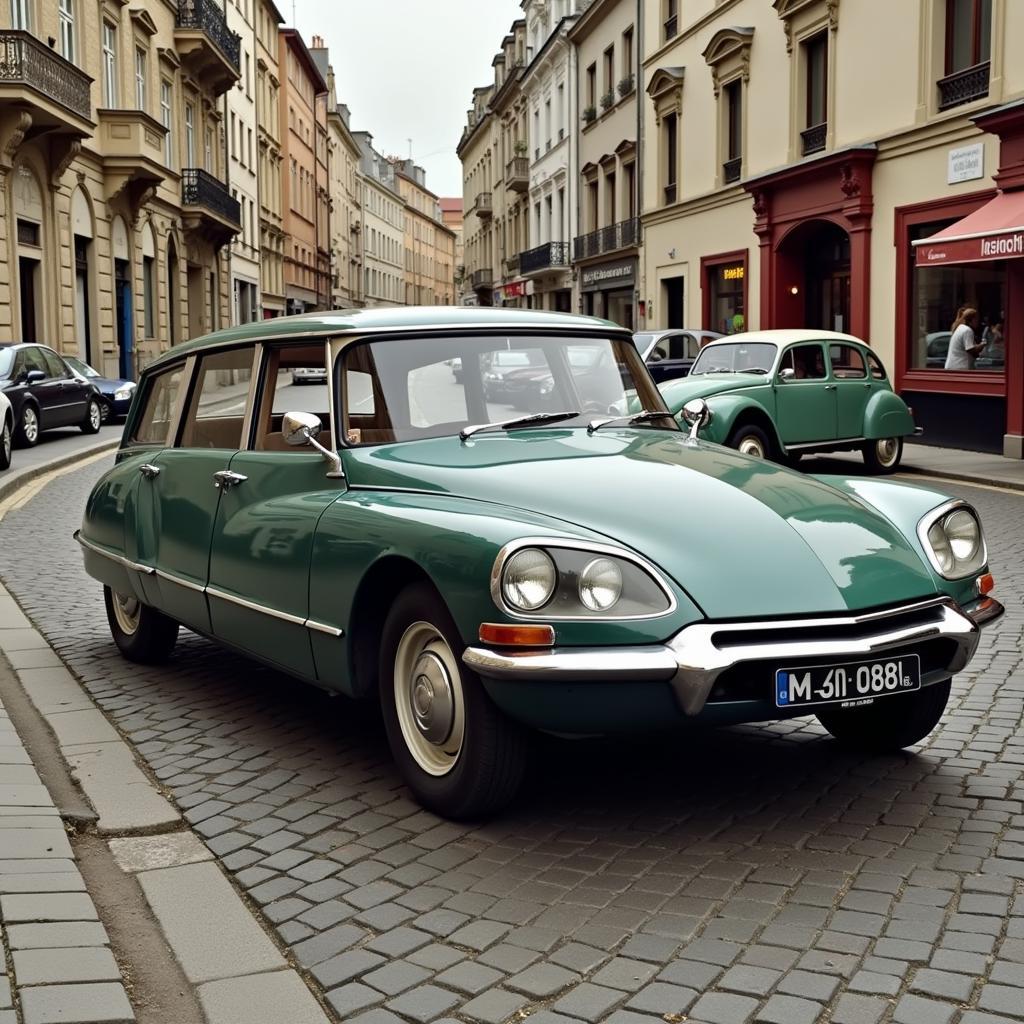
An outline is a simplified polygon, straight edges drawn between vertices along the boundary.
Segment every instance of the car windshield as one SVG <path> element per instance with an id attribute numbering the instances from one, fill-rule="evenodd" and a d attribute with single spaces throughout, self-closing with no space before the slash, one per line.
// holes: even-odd
<path id="1" fill-rule="evenodd" d="M 100 377 L 99 372 L 81 360 L 73 357 L 64 357 L 66 363 L 70 365 L 74 371 L 87 378 L 96 378 Z"/>
<path id="2" fill-rule="evenodd" d="M 594 419 L 616 414 L 625 407 L 664 412 L 667 408 L 632 344 L 619 338 L 527 336 L 456 336 L 409 340 L 398 339 L 357 343 L 344 350 L 339 369 L 346 438 L 350 444 L 379 444 L 435 437 L 458 436 L 466 427 L 500 423 L 538 414 L 573 413 L 553 429 L 584 428 Z M 487 374 L 497 365 L 523 371 L 509 373 L 501 390 L 491 388 Z M 670 418 L 643 424 L 644 429 L 677 430 Z M 452 372 L 453 360 L 462 368 L 457 379 Z"/>
<path id="3" fill-rule="evenodd" d="M 742 372 L 766 374 L 772 369 L 776 358 L 777 350 L 775 344 L 762 342 L 731 342 L 709 345 L 702 349 L 691 369 L 690 376 L 705 374 L 731 372 Z"/>

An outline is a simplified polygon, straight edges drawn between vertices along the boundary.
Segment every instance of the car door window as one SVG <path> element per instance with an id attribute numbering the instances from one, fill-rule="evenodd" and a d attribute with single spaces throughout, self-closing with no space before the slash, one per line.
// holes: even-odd
<path id="1" fill-rule="evenodd" d="M 867 358 L 871 377 L 875 380 L 883 380 L 887 379 L 885 370 L 879 359 L 871 352 L 867 352 Z"/>
<path id="2" fill-rule="evenodd" d="M 838 380 L 855 379 L 866 380 L 867 372 L 863 357 L 859 349 L 851 345 L 839 344 L 829 345 L 829 353 L 833 377 Z"/>
<path id="3" fill-rule="evenodd" d="M 243 444 L 243 429 L 248 405 L 254 349 L 250 346 L 211 354 L 200 357 L 179 447 L 207 449 L 240 449 Z"/>
<path id="4" fill-rule="evenodd" d="M 181 365 L 150 378 L 141 412 L 133 433 L 133 439 L 137 444 L 150 445 L 165 445 L 169 443 L 173 416 L 183 375 L 183 369 Z"/>
<path id="5" fill-rule="evenodd" d="M 282 423 L 284 415 L 290 412 L 309 412 L 319 417 L 322 429 L 317 439 L 327 447 L 332 447 L 332 426 L 330 389 L 326 367 L 326 350 L 323 344 L 314 345 L 267 347 L 262 371 L 264 375 L 261 400 L 257 420 L 255 449 L 295 453 L 309 453 L 309 448 L 304 446 L 290 446 L 283 440 Z"/>
<path id="6" fill-rule="evenodd" d="M 681 354 L 679 358 L 695 359 L 699 352 L 700 346 L 698 341 L 691 333 L 682 335 L 685 352 Z"/>
<path id="7" fill-rule="evenodd" d="M 670 344 L 670 337 L 667 336 L 660 339 L 651 351 L 648 357 L 648 361 L 655 362 L 659 362 L 670 358 L 671 345 Z"/>
<path id="8" fill-rule="evenodd" d="M 39 349 L 43 359 L 48 377 L 56 379 L 66 379 L 71 376 L 64 362 L 52 351 L 45 349 Z"/>
<path id="9" fill-rule="evenodd" d="M 823 353 L 821 345 L 816 343 L 793 346 L 786 351 L 780 365 L 780 369 L 793 369 L 795 380 L 824 380 L 827 375 Z"/>
<path id="10" fill-rule="evenodd" d="M 48 377 L 51 375 L 48 369 L 41 349 L 33 346 L 23 350 L 24 360 L 24 370 L 27 372 L 34 370 L 40 371 Z"/>

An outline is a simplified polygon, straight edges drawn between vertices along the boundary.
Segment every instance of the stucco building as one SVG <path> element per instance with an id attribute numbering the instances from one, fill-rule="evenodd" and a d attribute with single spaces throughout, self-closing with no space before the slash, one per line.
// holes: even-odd
<path id="1" fill-rule="evenodd" d="M 399 193 L 394 169 L 391 163 L 373 148 L 371 133 L 358 131 L 352 134 L 361 149 L 360 176 L 362 195 L 363 294 L 366 307 L 397 306 L 406 304 L 405 247 L 405 204 Z"/>
<path id="2" fill-rule="evenodd" d="M 0 6 L 0 41 L 6 66 L 0 84 L 0 337 L 43 341 L 64 352 L 80 354 L 109 376 L 134 374 L 168 345 L 229 322 L 228 242 L 240 230 L 240 210 L 227 188 L 222 96 L 240 77 L 240 41 L 216 6 L 160 3 L 148 7 L 21 1 Z"/>
<path id="3" fill-rule="evenodd" d="M 399 193 L 405 204 L 405 245 L 406 305 L 450 305 L 454 303 L 455 253 L 455 234 L 443 222 L 439 198 L 426 185 L 425 170 L 410 160 L 392 161 Z"/>
<path id="4" fill-rule="evenodd" d="M 452 303 L 458 303 L 464 283 L 465 267 L 463 201 L 461 197 L 441 197 L 439 201 L 442 222 L 453 234 L 453 255 L 454 267 L 452 297 Z"/>
<path id="5" fill-rule="evenodd" d="M 932 0 L 895 4 L 881 0 L 706 0 L 684 4 L 664 0 L 644 4 L 643 287 L 640 318 L 645 327 L 701 326 L 722 331 L 803 326 L 848 330 L 867 339 L 879 352 L 930 442 L 1024 455 L 1024 259 L 1024 140 L 1024 68 L 1013 49 L 1024 36 L 1024 6 L 1012 0 Z M 989 344 L 970 370 L 945 370 L 951 322 L 965 303 L 977 306 Z M 941 245 L 926 242 L 943 231 Z"/>
<path id="6" fill-rule="evenodd" d="M 284 279 L 284 192 L 281 123 L 281 79 L 278 31 L 284 20 L 272 0 L 254 0 L 256 11 L 255 38 L 256 74 L 256 120 L 259 209 L 261 304 L 263 317 L 283 316 L 286 305 Z"/>

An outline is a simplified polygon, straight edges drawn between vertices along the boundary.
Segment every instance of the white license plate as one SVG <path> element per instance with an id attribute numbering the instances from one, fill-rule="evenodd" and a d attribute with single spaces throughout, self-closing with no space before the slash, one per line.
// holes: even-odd
<path id="1" fill-rule="evenodd" d="M 916 655 L 905 655 L 898 658 L 777 670 L 775 677 L 775 701 L 778 708 L 848 702 L 852 704 L 870 703 L 874 698 L 920 690 L 920 658 Z"/>

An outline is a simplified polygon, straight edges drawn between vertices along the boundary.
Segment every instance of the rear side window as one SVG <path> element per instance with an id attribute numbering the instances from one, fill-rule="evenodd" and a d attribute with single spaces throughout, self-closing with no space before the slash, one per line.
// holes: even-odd
<path id="1" fill-rule="evenodd" d="M 47 377 L 51 376 L 41 349 L 34 346 L 23 350 L 24 362 L 23 367 L 25 371 L 37 370 L 43 372 Z"/>
<path id="2" fill-rule="evenodd" d="M 215 449 L 241 449 L 243 442 L 242 434 L 248 405 L 254 355 L 254 346 L 206 355 L 200 358 L 179 447 Z"/>
<path id="3" fill-rule="evenodd" d="M 877 356 L 873 352 L 868 352 L 867 356 L 871 377 L 876 380 L 886 380 L 886 373 L 884 368 Z"/>
<path id="4" fill-rule="evenodd" d="M 151 378 L 148 385 L 142 410 L 135 430 L 133 439 L 136 443 L 166 445 L 170 442 L 170 433 L 172 421 L 183 373 L 183 367 L 179 366 L 163 372 Z"/>
<path id="5" fill-rule="evenodd" d="M 837 379 L 864 379 L 867 375 L 863 357 L 860 350 L 851 345 L 839 344 L 832 344 L 829 348 L 833 377 Z"/>
<path id="6" fill-rule="evenodd" d="M 49 350 L 45 349 L 40 349 L 46 365 L 48 376 L 59 379 L 69 377 L 70 375 L 64 363 L 56 354 Z"/>

